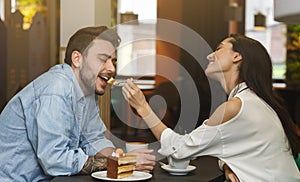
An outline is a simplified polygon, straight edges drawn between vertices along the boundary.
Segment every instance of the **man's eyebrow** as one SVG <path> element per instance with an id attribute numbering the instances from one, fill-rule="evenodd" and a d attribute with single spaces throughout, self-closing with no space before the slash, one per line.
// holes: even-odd
<path id="1" fill-rule="evenodd" d="M 100 56 L 104 56 L 108 58 L 108 59 L 113 58 L 114 58 L 114 57 L 105 53 L 100 53 L 96 55 Z"/>
<path id="2" fill-rule="evenodd" d="M 100 53 L 96 55 L 100 57 L 101 56 L 105 56 L 105 59 L 112 59 L 113 61 L 117 61 L 117 57 L 114 57 L 105 53 Z"/>
<path id="3" fill-rule="evenodd" d="M 111 57 L 111 56 L 105 53 L 99 53 L 96 55 L 102 56 Z"/>

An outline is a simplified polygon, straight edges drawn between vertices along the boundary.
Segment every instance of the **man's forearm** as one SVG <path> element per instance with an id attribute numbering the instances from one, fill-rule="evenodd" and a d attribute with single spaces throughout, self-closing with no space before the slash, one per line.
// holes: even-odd
<path id="1" fill-rule="evenodd" d="M 107 157 L 103 156 L 95 155 L 97 156 L 89 156 L 88 159 L 84 165 L 82 169 L 79 173 L 80 174 L 90 174 L 96 171 L 100 171 L 101 170 L 106 169 L 107 165 Z"/>
<path id="2" fill-rule="evenodd" d="M 99 152 L 94 156 L 89 156 L 88 159 L 84 165 L 82 169 L 79 173 L 80 174 L 90 174 L 96 171 L 99 171 L 107 168 L 107 156 L 111 154 L 114 150 L 114 148 L 105 148 Z"/>

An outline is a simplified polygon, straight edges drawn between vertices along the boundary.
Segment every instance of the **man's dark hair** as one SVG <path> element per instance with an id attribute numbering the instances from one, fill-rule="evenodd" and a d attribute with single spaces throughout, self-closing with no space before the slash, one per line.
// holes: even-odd
<path id="1" fill-rule="evenodd" d="M 72 60 L 71 56 L 73 51 L 77 51 L 80 52 L 84 57 L 95 38 L 100 39 L 108 41 L 116 48 L 119 46 L 120 42 L 120 38 L 116 32 L 116 31 L 105 26 L 99 26 L 97 27 L 89 27 L 83 28 L 79 30 L 74 34 L 73 34 L 69 40 L 66 50 L 64 62 L 70 65 L 72 64 Z"/>

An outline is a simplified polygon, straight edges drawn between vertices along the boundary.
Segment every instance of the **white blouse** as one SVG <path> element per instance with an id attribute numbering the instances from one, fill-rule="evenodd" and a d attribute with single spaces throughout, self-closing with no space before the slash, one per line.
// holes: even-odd
<path id="1" fill-rule="evenodd" d="M 182 158 L 209 155 L 217 157 L 225 162 L 235 173 L 240 180 L 248 182 L 257 181 L 269 182 L 282 181 L 300 181 L 300 175 L 290 149 L 287 139 L 280 121 L 274 110 L 261 99 L 252 91 L 248 88 L 244 82 L 231 91 L 229 98 L 236 97 L 240 98 L 242 105 L 238 114 L 230 120 L 217 126 L 209 126 L 204 123 L 190 133 L 185 135 L 179 135 L 169 128 L 164 131 L 161 136 L 161 148 L 158 152 L 165 156 L 171 155 L 176 158 Z"/>

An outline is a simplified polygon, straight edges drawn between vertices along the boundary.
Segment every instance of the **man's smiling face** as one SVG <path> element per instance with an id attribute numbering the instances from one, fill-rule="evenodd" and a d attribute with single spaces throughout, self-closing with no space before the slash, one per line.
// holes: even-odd
<path id="1" fill-rule="evenodd" d="M 80 65 L 77 71 L 77 79 L 85 95 L 95 93 L 98 95 L 102 95 L 105 93 L 105 89 L 107 85 L 107 81 L 114 75 L 115 71 L 114 61 L 116 60 L 115 56 L 115 49 L 113 45 L 108 41 L 103 40 L 99 39 L 95 39 L 91 44 L 84 54 L 80 56 Z M 76 70 L 75 73 L 76 75 Z"/>

